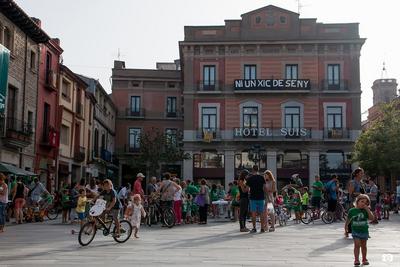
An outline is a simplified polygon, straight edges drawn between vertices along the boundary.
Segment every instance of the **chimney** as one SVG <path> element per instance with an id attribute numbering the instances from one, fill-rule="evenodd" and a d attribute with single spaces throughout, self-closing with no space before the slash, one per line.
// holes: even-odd
<path id="1" fill-rule="evenodd" d="M 30 18 L 39 26 L 40 29 L 41 27 L 41 20 L 37 18 L 33 17 Z"/>

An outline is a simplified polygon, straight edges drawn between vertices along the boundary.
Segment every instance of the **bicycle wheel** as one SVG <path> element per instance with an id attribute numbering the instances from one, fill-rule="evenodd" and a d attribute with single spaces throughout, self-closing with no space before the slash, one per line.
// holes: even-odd
<path id="1" fill-rule="evenodd" d="M 92 222 L 86 222 L 81 228 L 79 232 L 78 240 L 81 246 L 86 246 L 90 244 L 94 238 L 96 234 L 97 230 L 96 223 L 91 221 Z"/>
<path id="2" fill-rule="evenodd" d="M 163 221 L 165 225 L 169 228 L 172 228 L 175 224 L 175 214 L 172 208 L 166 208 L 163 212 Z"/>
<path id="3" fill-rule="evenodd" d="M 116 236 L 117 230 L 116 226 L 114 226 L 113 233 L 113 238 L 116 242 L 121 243 L 123 243 L 127 241 L 130 237 L 132 233 L 132 226 L 129 221 L 125 220 L 121 220 L 120 223 L 120 234 Z"/>
<path id="4" fill-rule="evenodd" d="M 305 224 L 308 224 L 313 221 L 313 219 L 312 214 L 310 210 L 307 210 L 307 212 L 306 210 L 301 218 L 301 222 Z"/>
<path id="5" fill-rule="evenodd" d="M 59 210 L 55 207 L 51 207 L 47 210 L 47 214 L 46 215 L 49 220 L 53 220 L 57 219 L 57 218 L 59 214 Z"/>
<path id="6" fill-rule="evenodd" d="M 322 221 L 326 224 L 331 224 L 334 220 L 334 216 L 331 212 L 325 211 L 321 216 Z"/>

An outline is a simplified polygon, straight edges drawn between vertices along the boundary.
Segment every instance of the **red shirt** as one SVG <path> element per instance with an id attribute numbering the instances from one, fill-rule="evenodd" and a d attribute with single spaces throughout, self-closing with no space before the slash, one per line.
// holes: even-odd
<path id="1" fill-rule="evenodd" d="M 133 194 L 140 194 L 143 198 L 144 194 L 144 190 L 142 189 L 141 182 L 139 179 L 135 179 L 137 180 L 134 182 Z"/>

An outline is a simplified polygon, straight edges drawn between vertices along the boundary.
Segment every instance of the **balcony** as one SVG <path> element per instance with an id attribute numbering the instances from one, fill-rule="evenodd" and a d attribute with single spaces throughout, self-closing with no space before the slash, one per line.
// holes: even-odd
<path id="1" fill-rule="evenodd" d="M 43 129 L 43 134 L 41 139 L 39 145 L 45 148 L 51 149 L 52 148 L 58 147 L 59 137 L 59 132 L 55 130 L 56 129 L 52 126 L 45 126 Z"/>
<path id="2" fill-rule="evenodd" d="M 45 88 L 51 91 L 56 91 L 57 89 L 57 75 L 53 70 L 49 70 L 46 72 L 45 81 Z"/>
<path id="3" fill-rule="evenodd" d="M 197 139 L 201 139 L 206 142 L 210 142 L 215 139 L 220 139 L 221 137 L 221 133 L 220 129 L 214 128 L 200 128 L 198 129 L 197 130 L 196 137 Z"/>
<path id="4" fill-rule="evenodd" d="M 85 148 L 80 146 L 79 147 L 75 147 L 74 156 L 74 160 L 78 162 L 83 162 L 85 159 Z"/>
<path id="5" fill-rule="evenodd" d="M 112 153 L 105 149 L 101 149 L 101 159 L 102 159 L 107 162 L 112 162 Z"/>
<path id="6" fill-rule="evenodd" d="M 199 80 L 197 84 L 197 90 L 200 91 L 208 92 L 217 91 L 222 91 L 223 89 L 223 85 L 222 81 L 217 81 L 219 80 L 213 81 L 209 81 Z"/>
<path id="7" fill-rule="evenodd" d="M 177 111 L 166 111 L 166 117 L 169 118 L 180 118 L 182 117 L 182 113 Z"/>
<path id="8" fill-rule="evenodd" d="M 145 117 L 145 110 L 144 108 L 140 109 L 132 110 L 131 108 L 127 108 L 123 111 L 124 110 L 119 110 L 118 113 L 120 117 L 133 118 L 139 118 L 141 119 Z"/>
<path id="9" fill-rule="evenodd" d="M 321 81 L 321 85 L 320 86 L 322 90 L 335 91 L 347 91 L 348 89 L 348 80 L 334 80 L 326 79 Z"/>
<path id="10" fill-rule="evenodd" d="M 349 139 L 350 137 L 350 132 L 348 128 L 324 128 L 323 133 L 324 140 L 325 139 Z"/>
<path id="11" fill-rule="evenodd" d="M 10 117 L 2 118 L 0 125 L 2 134 L 4 132 L 3 140 L 3 144 L 10 147 L 15 148 L 24 148 L 32 144 L 32 138 L 33 130 L 32 125 L 20 120 Z"/>
<path id="12" fill-rule="evenodd" d="M 124 152 L 127 153 L 139 153 L 140 151 L 140 147 L 136 145 L 136 146 L 132 144 L 126 144 L 124 147 Z"/>
<path id="13" fill-rule="evenodd" d="M 77 104 L 76 102 L 76 115 L 80 117 L 81 118 L 83 118 L 83 104 L 82 104 L 78 102 Z"/>

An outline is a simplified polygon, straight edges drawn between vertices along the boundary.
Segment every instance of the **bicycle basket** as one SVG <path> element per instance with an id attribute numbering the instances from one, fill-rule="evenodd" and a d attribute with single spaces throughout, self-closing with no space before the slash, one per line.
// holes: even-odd
<path id="1" fill-rule="evenodd" d="M 90 216 L 98 216 L 102 214 L 106 208 L 106 201 L 102 199 L 97 199 L 95 205 L 91 208 L 89 212 Z"/>

